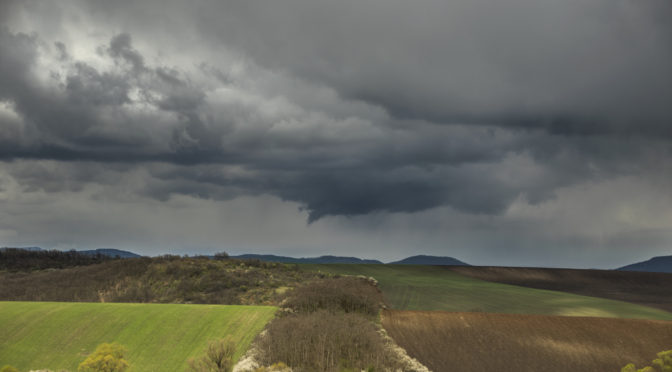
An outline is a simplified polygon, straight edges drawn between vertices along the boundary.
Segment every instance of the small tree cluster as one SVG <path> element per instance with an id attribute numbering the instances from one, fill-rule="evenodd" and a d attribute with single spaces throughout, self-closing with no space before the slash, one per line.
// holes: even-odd
<path id="1" fill-rule="evenodd" d="M 621 372 L 672 372 L 672 350 L 668 350 L 657 353 L 657 358 L 652 361 L 652 366 L 648 366 L 638 369 L 632 362 L 621 369 Z"/>
<path id="2" fill-rule="evenodd" d="M 214 255 L 214 259 L 219 260 L 224 260 L 229 259 L 229 255 L 227 252 L 223 251 L 221 252 L 219 252 Z"/>

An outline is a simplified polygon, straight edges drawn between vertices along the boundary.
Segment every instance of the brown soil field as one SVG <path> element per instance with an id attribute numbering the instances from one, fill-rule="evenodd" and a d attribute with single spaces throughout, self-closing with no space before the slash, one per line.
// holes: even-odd
<path id="1" fill-rule="evenodd" d="M 392 338 L 412 356 L 435 372 L 452 371 L 458 372 L 479 371 L 579 372 L 618 371 L 629 362 L 634 362 L 639 366 L 648 365 L 659 351 L 672 349 L 672 322 L 647 320 L 584 317 L 572 317 L 483 313 L 457 313 L 434 311 L 405 311 L 385 310 L 382 317 L 382 324 Z"/>
<path id="2" fill-rule="evenodd" d="M 625 271 L 541 268 L 493 267 L 463 267 L 453 266 L 445 268 L 456 273 L 477 279 L 534 288 L 561 291 L 582 295 L 599 297 L 629 302 L 661 309 L 672 312 L 672 274 L 666 273 L 633 272 Z"/>

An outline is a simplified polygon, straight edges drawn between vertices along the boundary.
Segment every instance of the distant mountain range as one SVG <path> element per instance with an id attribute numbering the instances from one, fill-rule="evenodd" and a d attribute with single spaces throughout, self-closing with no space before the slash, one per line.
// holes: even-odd
<path id="1" fill-rule="evenodd" d="M 672 256 L 657 256 L 659 257 L 654 257 L 646 261 L 641 262 L 621 267 L 615 270 L 626 271 L 634 271 L 655 272 L 672 273 Z"/>
<path id="2" fill-rule="evenodd" d="M 457 266 L 471 266 L 468 264 L 463 262 L 452 257 L 429 256 L 427 255 L 415 255 L 417 256 L 412 256 L 399 261 L 391 262 L 388 264 L 397 264 L 420 265 L 437 265 L 450 266 L 448 265 Z"/>
<path id="3" fill-rule="evenodd" d="M 244 255 L 230 256 L 231 258 L 246 259 L 257 259 L 262 261 L 286 263 L 304 263 L 327 264 L 341 263 L 342 264 L 382 264 L 382 262 L 377 260 L 362 259 L 354 257 L 346 257 L 326 255 L 324 256 L 308 258 L 297 258 L 285 256 L 253 254 L 242 254 Z"/>
<path id="4" fill-rule="evenodd" d="M 307 257 L 298 258 L 286 256 L 281 256 L 269 254 L 244 254 L 240 255 L 232 255 L 231 258 L 244 259 L 256 259 L 267 262 L 290 263 L 334 264 L 384 264 L 380 261 L 371 259 L 362 259 L 355 257 L 325 255 L 317 257 Z M 416 255 L 397 261 L 388 263 L 392 264 L 425 265 L 441 265 L 464 266 L 471 266 L 461 261 L 451 257 L 447 257 L 423 255 Z M 76 252 L 89 255 L 101 254 L 107 256 L 113 257 L 130 258 L 141 257 L 141 255 L 128 251 L 109 248 L 101 248 L 90 250 L 81 250 Z M 36 251 L 44 250 L 39 247 L 18 247 L 22 249 Z M 0 248 L 1 250 L 7 248 Z"/>
<path id="5" fill-rule="evenodd" d="M 269 262 L 292 263 L 333 264 L 384 264 L 381 261 L 372 259 L 362 259 L 354 257 L 326 255 L 317 257 L 307 257 L 298 258 L 286 256 L 281 256 L 269 254 L 244 254 L 240 255 L 232 255 L 231 258 L 244 259 L 256 259 Z M 670 256 L 658 256 L 645 261 L 624 266 L 616 269 L 620 271 L 630 271 L 653 272 L 672 273 L 672 255 Z M 457 266 L 470 266 L 470 265 L 453 257 L 422 255 L 415 255 L 398 261 L 390 262 L 388 264 Z M 98 249 L 77 251 L 80 253 L 90 255 L 100 254 L 112 257 L 130 258 L 141 257 L 141 255 L 128 251 L 110 248 L 100 248 Z M 16 248 L 33 251 L 39 251 L 44 249 L 37 247 L 18 247 Z M 0 248 L 1 251 L 8 248 Z"/>

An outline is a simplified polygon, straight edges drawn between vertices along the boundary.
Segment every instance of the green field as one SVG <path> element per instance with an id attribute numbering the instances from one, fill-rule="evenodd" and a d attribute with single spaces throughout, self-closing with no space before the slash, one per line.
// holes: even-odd
<path id="1" fill-rule="evenodd" d="M 656 319 L 663 320 L 672 320 L 672 314 L 661 310 L 625 302 L 578 295 L 555 291 L 535 289 L 483 281 L 466 277 L 437 266 L 346 264 L 306 264 L 301 266 L 307 270 L 318 270 L 329 273 L 372 276 L 376 279 L 388 303 L 393 309 L 406 310 L 432 310 L 526 314 L 534 314 Z"/>
<path id="2" fill-rule="evenodd" d="M 231 335 L 237 344 L 236 360 L 245 352 L 254 338 L 274 315 L 276 308 L 267 306 L 186 305 L 180 304 L 67 303 L 45 302 L 0 302 L 0 366 L 8 364 L 25 371 L 32 369 L 43 369 L 76 371 L 79 363 L 99 344 L 105 342 L 117 342 L 128 348 L 126 358 L 131 365 L 130 372 L 160 371 L 185 371 L 188 358 L 200 356 L 210 340 Z"/>

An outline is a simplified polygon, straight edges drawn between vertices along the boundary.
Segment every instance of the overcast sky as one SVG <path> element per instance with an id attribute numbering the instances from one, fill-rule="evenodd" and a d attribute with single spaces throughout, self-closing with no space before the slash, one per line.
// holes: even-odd
<path id="1" fill-rule="evenodd" d="M 672 1 L 666 0 L 270 0 L 132 0 L 0 0 L 0 246 L 37 246 L 60 249 L 119 248 L 143 254 L 264 253 L 299 256 L 348 255 L 389 261 L 417 254 L 452 256 L 472 264 L 611 268 L 672 252 Z"/>

